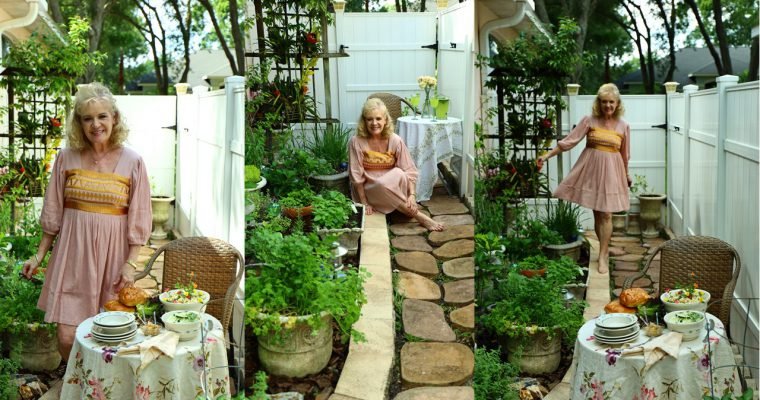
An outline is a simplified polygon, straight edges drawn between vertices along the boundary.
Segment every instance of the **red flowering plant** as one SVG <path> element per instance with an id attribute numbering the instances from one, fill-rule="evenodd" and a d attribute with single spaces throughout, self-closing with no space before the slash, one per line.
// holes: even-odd
<path id="1" fill-rule="evenodd" d="M 479 158 L 479 170 L 481 180 L 488 195 L 491 200 L 496 200 L 500 198 L 529 197 L 536 197 L 542 192 L 548 190 L 548 184 L 546 180 L 546 176 L 540 173 L 536 166 L 535 160 L 513 155 L 509 158 L 501 156 L 498 152 L 484 153 Z"/>

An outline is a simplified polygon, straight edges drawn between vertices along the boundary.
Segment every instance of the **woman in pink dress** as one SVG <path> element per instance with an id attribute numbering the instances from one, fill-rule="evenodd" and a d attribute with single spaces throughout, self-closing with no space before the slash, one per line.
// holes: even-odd
<path id="1" fill-rule="evenodd" d="M 139 251 L 150 235 L 152 218 L 148 177 L 143 160 L 135 151 L 123 146 L 129 133 L 116 106 L 114 97 L 106 87 L 97 83 L 80 86 L 75 98 L 75 103 L 67 125 L 67 147 L 58 153 L 45 196 L 40 220 L 43 236 L 36 254 L 24 263 L 23 275 L 31 277 L 55 240 L 38 305 L 45 312 L 45 321 L 58 323 L 59 350 L 64 360 L 68 359 L 74 339 L 76 327 L 84 320 L 98 313 L 104 303 L 116 297 L 121 288 L 133 284 Z"/>
<path id="2" fill-rule="evenodd" d="M 419 211 L 416 199 L 416 183 L 418 172 L 403 141 L 394 131 L 393 123 L 385 105 L 381 100 L 375 98 L 366 100 L 357 127 L 357 133 L 349 142 L 350 179 L 352 183 L 352 195 L 354 200 L 364 204 L 368 216 L 376 211 L 385 214 L 398 210 L 404 214 L 414 218 L 427 229 L 433 231 L 441 231 L 445 227 Z"/>
<path id="3" fill-rule="evenodd" d="M 598 263 L 599 272 L 603 274 L 608 272 L 609 244 L 612 232 L 611 213 L 629 209 L 629 188 L 631 184 L 631 179 L 628 173 L 628 163 L 630 156 L 630 127 L 621 117 L 624 111 L 619 92 L 614 84 L 608 83 L 600 87 L 592 108 L 592 115 L 584 117 L 565 139 L 559 141 L 557 146 L 537 159 L 537 164 L 540 169 L 546 160 L 557 154 L 571 149 L 586 136 L 586 146 L 570 173 L 560 184 L 554 193 L 555 197 L 573 202 L 593 210 L 595 230 L 600 243 Z"/>

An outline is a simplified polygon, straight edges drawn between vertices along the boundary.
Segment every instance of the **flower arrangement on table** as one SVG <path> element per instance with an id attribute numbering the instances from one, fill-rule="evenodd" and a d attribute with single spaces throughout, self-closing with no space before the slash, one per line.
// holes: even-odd
<path id="1" fill-rule="evenodd" d="M 430 91 L 437 86 L 437 78 L 430 76 L 424 75 L 418 77 L 417 80 L 419 87 L 425 91 L 425 100 L 423 104 L 422 111 L 423 116 L 427 115 L 428 116 L 432 114 L 431 106 L 430 101 Z"/>

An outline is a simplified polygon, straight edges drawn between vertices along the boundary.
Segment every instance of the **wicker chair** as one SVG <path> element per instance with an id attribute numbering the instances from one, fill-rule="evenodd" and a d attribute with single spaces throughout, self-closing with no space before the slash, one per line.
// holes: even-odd
<path id="1" fill-rule="evenodd" d="M 390 93 L 385 93 L 382 92 L 378 93 L 374 93 L 368 96 L 368 99 L 373 98 L 377 98 L 383 101 L 395 125 L 395 123 L 398 118 L 402 116 L 402 110 L 401 103 L 403 103 L 416 113 L 417 112 L 416 108 L 411 105 L 407 100 L 403 98 Z"/>
<path id="2" fill-rule="evenodd" d="M 149 259 L 144 270 L 134 278 L 138 280 L 148 275 L 155 261 L 159 255 L 164 254 L 163 276 L 161 281 L 164 288 L 169 288 L 179 281 L 185 283 L 188 279 L 187 274 L 193 272 L 195 281 L 202 290 L 209 292 L 210 300 L 205 311 L 219 320 L 226 335 L 230 323 L 234 298 L 244 272 L 244 261 L 239 251 L 229 244 L 219 239 L 203 237 L 185 237 L 170 242 L 160 247 Z"/>
<path id="3" fill-rule="evenodd" d="M 627 278 L 623 284 L 624 289 L 632 287 L 633 282 L 645 275 L 655 256 L 661 254 L 661 266 L 658 293 L 662 293 L 663 288 L 674 288 L 677 283 L 686 283 L 692 280 L 691 273 L 695 273 L 700 289 L 708 291 L 711 295 L 711 304 L 708 308 L 708 312 L 718 317 L 727 328 L 728 326 L 733 293 L 741 268 L 740 256 L 731 245 L 719 239 L 705 236 L 686 236 L 663 242 L 649 257 L 641 274 Z"/>

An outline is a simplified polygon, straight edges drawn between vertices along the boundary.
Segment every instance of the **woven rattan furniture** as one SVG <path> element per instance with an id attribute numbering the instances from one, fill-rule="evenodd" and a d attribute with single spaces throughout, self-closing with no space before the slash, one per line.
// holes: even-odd
<path id="1" fill-rule="evenodd" d="M 401 103 L 403 103 L 408 107 L 414 112 L 418 112 L 406 99 L 390 93 L 379 92 L 371 94 L 368 98 L 377 98 L 381 100 L 385 104 L 392 119 L 394 124 L 398 118 L 402 116 L 402 110 Z"/>
<path id="2" fill-rule="evenodd" d="M 688 284 L 696 279 L 700 289 L 708 291 L 711 295 L 711 303 L 708 308 L 708 312 L 718 317 L 727 329 L 729 325 L 729 316 L 735 287 L 741 268 L 740 256 L 731 245 L 717 238 L 704 236 L 684 236 L 665 242 L 655 249 L 646 261 L 645 266 L 639 275 L 633 276 L 624 281 L 623 289 L 630 288 L 636 280 L 644 277 L 656 255 L 661 253 L 660 264 L 661 262 L 658 290 L 660 294 L 667 288 L 675 288 L 676 284 Z"/>
<path id="3" fill-rule="evenodd" d="M 244 261 L 239 251 L 226 242 L 219 239 L 204 237 L 185 237 L 170 242 L 158 248 L 148 261 L 144 270 L 135 277 L 136 281 L 148 275 L 158 257 L 163 253 L 164 257 L 163 273 L 161 281 L 163 288 L 171 290 L 176 282 L 188 283 L 188 274 L 193 273 L 193 280 L 199 288 L 210 293 L 210 300 L 207 305 L 206 312 L 219 320 L 226 335 L 231 319 L 234 298 L 244 272 Z"/>

